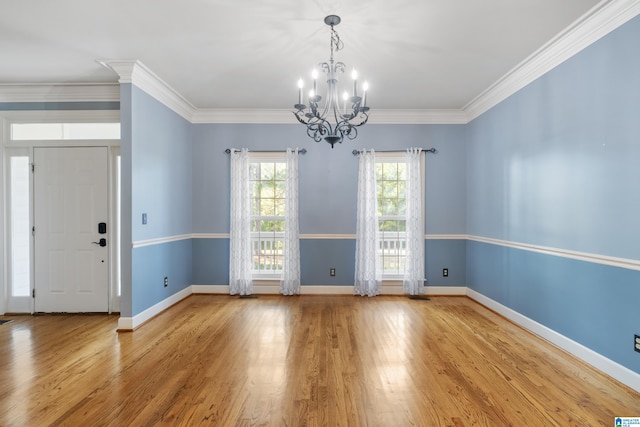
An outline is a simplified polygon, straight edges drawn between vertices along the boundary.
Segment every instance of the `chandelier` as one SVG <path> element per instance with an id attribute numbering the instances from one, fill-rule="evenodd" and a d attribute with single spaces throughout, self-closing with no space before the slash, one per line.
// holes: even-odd
<path id="1" fill-rule="evenodd" d="M 353 81 L 352 92 L 344 91 L 342 95 L 342 103 L 339 98 L 338 77 L 345 72 L 345 63 L 334 61 L 334 53 L 342 49 L 344 45 L 334 28 L 342 19 L 336 15 L 328 15 L 323 22 L 331 27 L 331 40 L 330 44 L 331 52 L 329 62 L 323 62 L 318 65 L 326 75 L 326 99 L 321 106 L 322 97 L 317 90 L 318 71 L 314 69 L 312 73 L 313 84 L 307 98 L 308 106 L 303 103 L 303 91 L 304 83 L 301 78 L 298 82 L 298 103 L 294 105 L 294 114 L 298 121 L 307 127 L 307 134 L 318 143 L 323 139 L 333 147 L 335 143 L 341 143 L 345 137 L 353 141 L 357 136 L 357 127 L 367 124 L 369 107 L 366 106 L 368 85 L 366 81 L 362 86 L 362 97 L 358 93 L 358 75 L 354 69 L 351 74 Z"/>

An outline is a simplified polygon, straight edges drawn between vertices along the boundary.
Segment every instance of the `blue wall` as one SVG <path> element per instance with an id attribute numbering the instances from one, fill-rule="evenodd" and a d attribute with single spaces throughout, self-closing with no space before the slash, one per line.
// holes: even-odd
<path id="1" fill-rule="evenodd" d="M 147 240 L 171 238 L 190 234 L 192 229 L 192 212 L 191 169 L 192 163 L 191 124 L 164 105 L 135 86 L 127 84 L 121 86 L 122 154 L 123 172 L 122 176 L 123 198 L 130 196 L 130 201 L 123 200 L 123 254 L 122 267 L 123 271 L 121 312 L 124 317 L 134 316 L 192 284 L 192 247 L 190 239 L 137 247 Z M 147 224 L 142 224 L 142 213 L 147 213 Z M 164 276 L 169 278 L 169 286 L 164 287 Z M 127 250 L 130 254 L 131 264 L 125 258 Z"/>
<path id="2" fill-rule="evenodd" d="M 640 18 L 636 18 L 554 69 L 468 125 L 467 170 L 467 231 L 469 235 L 633 260 L 640 260 L 640 191 L 640 59 L 637 44 L 640 39 Z M 640 312 L 634 303 L 640 300 L 640 272 L 480 242 L 469 241 L 467 255 L 467 285 L 473 289 L 639 373 L 640 359 L 632 346 L 634 333 L 640 333 Z"/>
<path id="3" fill-rule="evenodd" d="M 301 285 L 353 285 L 355 252 L 355 240 L 344 236 L 354 236 L 356 231 L 356 205 L 358 158 L 352 155 L 352 149 L 371 148 L 382 150 L 403 150 L 409 147 L 437 147 L 437 154 L 426 154 L 426 184 L 425 233 L 431 234 L 465 235 L 466 157 L 463 125 L 368 125 L 362 129 L 357 140 L 342 143 L 333 149 L 326 143 L 316 143 L 307 136 L 304 128 L 300 124 L 280 125 L 200 124 L 193 127 L 193 192 L 194 196 L 193 223 L 194 233 L 217 234 L 229 234 L 229 158 L 224 149 L 245 147 L 251 150 L 283 150 L 289 147 L 304 147 L 309 151 L 299 159 L 301 258 Z M 449 286 L 464 286 L 466 270 L 464 266 L 465 252 L 464 240 L 443 240 L 431 239 L 426 242 L 427 277 L 430 285 Z M 197 284 L 228 284 L 228 239 L 198 239 L 194 244 L 194 278 Z M 450 268 L 450 277 L 441 278 L 441 269 Z M 329 276 L 329 268 L 336 268 L 336 277 Z"/>

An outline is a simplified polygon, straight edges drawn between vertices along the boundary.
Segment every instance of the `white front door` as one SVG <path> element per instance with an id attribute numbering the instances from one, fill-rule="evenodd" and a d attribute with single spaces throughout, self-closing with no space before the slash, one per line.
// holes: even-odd
<path id="1" fill-rule="evenodd" d="M 108 151 L 106 147 L 53 147 L 34 149 L 34 159 L 35 275 L 35 312 L 107 312 L 109 308 L 109 246 L 100 246 L 100 239 L 105 239 L 104 243 L 109 244 L 108 233 L 99 234 L 99 223 L 108 223 Z"/>

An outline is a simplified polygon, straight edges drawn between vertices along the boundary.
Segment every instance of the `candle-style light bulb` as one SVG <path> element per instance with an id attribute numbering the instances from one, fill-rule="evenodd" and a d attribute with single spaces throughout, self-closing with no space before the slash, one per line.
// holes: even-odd
<path id="1" fill-rule="evenodd" d="M 353 95 L 354 97 L 357 96 L 357 80 L 358 74 L 356 70 L 354 69 L 351 74 L 353 81 Z"/>
<path id="2" fill-rule="evenodd" d="M 303 89 L 304 83 L 302 79 L 301 78 L 298 80 L 299 96 L 299 100 L 298 104 L 302 104 L 303 96 Z"/>
<path id="3" fill-rule="evenodd" d="M 318 73 L 316 69 L 313 69 L 312 72 L 313 86 L 313 88 L 314 94 L 317 90 L 317 83 Z"/>
<path id="4" fill-rule="evenodd" d="M 369 85 L 367 81 L 366 80 L 363 84 L 363 95 L 362 106 L 365 107 L 366 107 L 367 94 L 368 88 L 369 90 Z"/>

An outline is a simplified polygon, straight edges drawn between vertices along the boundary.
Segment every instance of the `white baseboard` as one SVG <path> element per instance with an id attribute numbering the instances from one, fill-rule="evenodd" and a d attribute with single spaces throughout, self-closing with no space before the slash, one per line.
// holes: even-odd
<path id="1" fill-rule="evenodd" d="M 119 331 L 131 331 L 178 302 L 192 294 L 191 285 L 174 294 L 162 301 L 132 317 L 119 317 L 117 329 Z"/>
<path id="2" fill-rule="evenodd" d="M 576 357 L 580 359 L 613 378 L 639 392 L 640 392 L 640 374 L 633 371 L 578 343 L 565 336 L 485 296 L 471 289 L 467 289 L 467 296 L 510 320 L 516 324 L 541 337 L 547 340 Z"/>
<path id="3" fill-rule="evenodd" d="M 197 294 L 229 294 L 229 285 L 191 285 L 192 293 Z"/>
<path id="4" fill-rule="evenodd" d="M 308 286 L 301 286 L 301 294 L 304 295 L 354 295 L 354 286 L 343 286 L 339 285 L 335 286 L 310 285 Z"/>
<path id="5" fill-rule="evenodd" d="M 353 286 L 301 286 L 301 294 L 306 295 L 320 294 L 327 295 L 353 295 Z M 230 290 L 228 285 L 192 285 L 193 294 L 229 294 Z M 253 294 L 280 294 L 280 289 L 279 285 L 273 284 L 253 284 Z"/>
<path id="6" fill-rule="evenodd" d="M 425 286 L 425 292 L 427 295 L 440 296 L 467 296 L 467 287 L 463 286 Z"/>
<path id="7" fill-rule="evenodd" d="M 301 288 L 301 295 L 354 295 L 354 287 L 341 285 L 303 285 Z M 466 295 L 467 287 L 449 287 L 425 286 L 425 294 L 430 295 L 458 295 L 462 296 Z M 193 294 L 229 294 L 229 285 L 192 285 L 191 288 Z M 279 294 L 280 290 L 279 285 L 271 284 L 254 284 L 253 289 L 253 294 Z M 404 295 L 402 284 L 387 285 L 383 284 L 381 294 L 384 295 Z"/>

